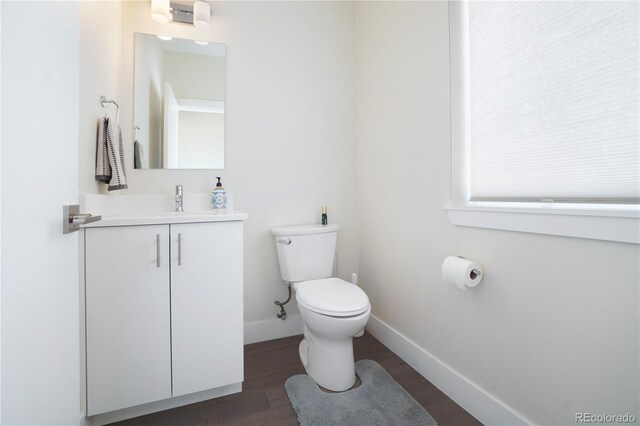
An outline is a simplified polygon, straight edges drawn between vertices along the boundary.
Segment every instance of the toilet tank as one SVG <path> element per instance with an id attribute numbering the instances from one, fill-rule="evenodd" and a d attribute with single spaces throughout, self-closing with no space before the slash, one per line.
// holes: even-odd
<path id="1" fill-rule="evenodd" d="M 275 238 L 281 275 L 282 279 L 287 282 L 298 282 L 316 279 L 328 278 L 332 275 L 337 233 L 339 226 L 334 224 L 326 225 L 313 224 L 309 225 L 286 226 L 273 228 L 272 233 Z"/>

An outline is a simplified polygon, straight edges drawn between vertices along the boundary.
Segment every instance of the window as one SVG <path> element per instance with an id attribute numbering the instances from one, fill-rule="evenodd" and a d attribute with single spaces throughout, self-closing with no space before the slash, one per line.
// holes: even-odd
<path id="1" fill-rule="evenodd" d="M 451 2 L 452 151 L 454 163 L 453 206 L 448 208 L 450 217 L 469 216 L 469 212 L 491 213 L 501 221 L 514 224 L 487 227 L 518 230 L 519 224 L 534 216 L 548 233 L 640 243 L 638 204 L 640 199 L 640 94 L 639 75 L 640 27 L 638 2 L 511 2 L 475 1 L 469 3 Z M 596 217 L 607 217 L 597 236 L 564 231 L 586 218 L 592 228 Z M 563 216 L 557 231 L 550 232 L 549 213 Z M 615 229 L 620 236 L 606 237 L 607 229 Z M 521 230 L 538 233 L 530 224 Z M 513 212 L 522 215 L 513 220 Z M 614 222 L 626 225 L 619 228 Z"/>

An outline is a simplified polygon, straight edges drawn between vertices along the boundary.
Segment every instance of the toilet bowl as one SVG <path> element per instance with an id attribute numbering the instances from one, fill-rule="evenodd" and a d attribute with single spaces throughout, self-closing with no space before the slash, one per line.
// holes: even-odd
<path id="1" fill-rule="evenodd" d="M 361 332 L 369 319 L 371 308 L 367 294 L 356 285 L 332 276 L 333 265 L 338 225 L 313 225 L 292 226 L 272 228 L 272 232 L 275 238 L 282 279 L 294 289 L 303 324 L 304 338 L 299 346 L 300 359 L 309 376 L 315 380 L 318 385 L 332 391 L 343 391 L 352 387 L 355 382 L 355 373 L 352 338 Z"/>
<path id="2" fill-rule="evenodd" d="M 324 279 L 297 283 L 296 290 L 296 299 L 303 321 L 304 340 L 300 343 L 299 350 L 301 360 L 307 372 L 320 386 L 333 391 L 343 391 L 352 387 L 355 382 L 355 373 L 352 338 L 363 329 L 369 319 L 371 308 L 366 294 L 357 286 L 337 278 Z"/>

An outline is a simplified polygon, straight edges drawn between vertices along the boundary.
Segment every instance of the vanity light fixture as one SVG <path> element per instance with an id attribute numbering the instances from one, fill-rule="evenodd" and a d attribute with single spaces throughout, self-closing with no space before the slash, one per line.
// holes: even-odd
<path id="1" fill-rule="evenodd" d="M 172 15 L 170 9 L 170 0 L 151 0 L 151 16 L 153 20 L 159 23 L 167 23 L 172 20 Z"/>
<path id="2" fill-rule="evenodd" d="M 209 44 L 209 42 L 207 41 L 194 40 L 195 43 L 202 46 L 205 46 Z"/>
<path id="3" fill-rule="evenodd" d="M 208 2 L 203 0 L 198 0 L 194 2 L 192 6 L 167 0 L 151 0 L 151 11 L 153 20 L 160 23 L 176 22 L 188 24 L 192 24 L 198 29 L 207 29 L 210 27 L 211 13 L 211 8 Z"/>
<path id="4" fill-rule="evenodd" d="M 172 37 L 171 36 L 167 36 L 157 35 L 157 38 L 161 40 L 166 41 L 172 40 Z"/>

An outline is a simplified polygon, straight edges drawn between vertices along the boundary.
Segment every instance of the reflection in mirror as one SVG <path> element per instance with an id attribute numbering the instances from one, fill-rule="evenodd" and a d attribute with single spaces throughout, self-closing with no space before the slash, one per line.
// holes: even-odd
<path id="1" fill-rule="evenodd" d="M 134 124 L 134 167 L 140 169 L 223 169 L 225 156 L 225 95 L 226 45 L 217 43 L 197 44 L 192 40 L 171 39 L 162 40 L 153 35 L 135 33 Z"/>

